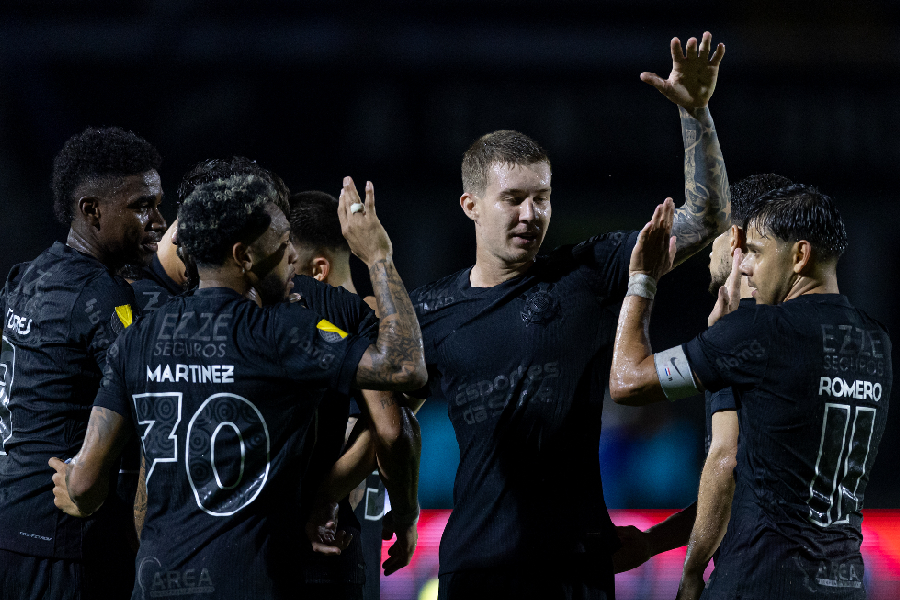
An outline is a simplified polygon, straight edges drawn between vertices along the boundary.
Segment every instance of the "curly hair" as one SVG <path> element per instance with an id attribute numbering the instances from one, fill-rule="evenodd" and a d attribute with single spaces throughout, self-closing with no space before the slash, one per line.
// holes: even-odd
<path id="1" fill-rule="evenodd" d="M 67 140 L 53 162 L 52 185 L 55 217 L 64 225 L 70 225 L 75 217 L 75 193 L 80 186 L 89 180 L 114 182 L 124 177 L 143 173 L 152 169 L 158 169 L 162 160 L 154 146 L 133 132 L 114 127 L 89 128 Z"/>
<path id="2" fill-rule="evenodd" d="M 498 130 L 483 136 L 474 142 L 464 153 L 461 170 L 464 191 L 475 195 L 482 194 L 486 188 L 488 171 L 492 164 L 527 165 L 544 162 L 549 166 L 550 162 L 545 150 L 528 136 L 513 130 Z"/>
<path id="3" fill-rule="evenodd" d="M 760 205 L 760 198 L 772 190 L 793 185 L 792 181 L 786 177 L 770 173 L 752 175 L 744 178 L 730 186 L 731 196 L 732 224 L 742 225 L 748 214 L 756 211 Z"/>
<path id="4" fill-rule="evenodd" d="M 277 203 L 278 193 L 270 183 L 255 175 L 234 175 L 225 179 L 220 179 L 199 185 L 183 200 L 178 215 L 178 244 L 200 265 L 218 266 L 223 264 L 236 242 L 251 243 L 266 231 L 272 221 L 265 207 L 270 203 Z"/>
<path id="5" fill-rule="evenodd" d="M 292 235 L 300 244 L 309 249 L 316 250 L 321 248 L 349 250 L 349 246 L 341 231 L 341 225 L 337 214 L 338 200 L 329 194 L 321 191 L 306 191 L 290 195 L 290 219 Z"/>
<path id="6" fill-rule="evenodd" d="M 777 239 L 788 242 L 808 241 L 824 260 L 837 260 L 847 248 L 849 243 L 844 223 L 834 201 L 814 187 L 800 184 L 795 184 L 770 191 L 760 197 L 756 210 L 746 215 L 743 225 L 745 232 L 751 227 L 764 234 L 772 234 Z"/>
<path id="7" fill-rule="evenodd" d="M 194 189 L 203 184 L 225 179 L 237 175 L 253 175 L 260 178 L 274 188 L 277 195 L 276 204 L 288 217 L 290 212 L 289 203 L 290 190 L 278 175 L 260 166 L 254 161 L 241 156 L 233 156 L 229 159 L 209 159 L 201 161 L 194 165 L 183 177 L 176 192 L 176 202 L 180 204 L 189 196 Z"/>

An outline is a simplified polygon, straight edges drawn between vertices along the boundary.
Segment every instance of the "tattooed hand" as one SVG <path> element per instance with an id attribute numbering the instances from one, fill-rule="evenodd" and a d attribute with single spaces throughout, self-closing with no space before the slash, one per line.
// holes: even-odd
<path id="1" fill-rule="evenodd" d="M 711 33 L 705 32 L 698 46 L 697 39 L 692 37 L 687 41 L 686 52 L 682 52 L 681 41 L 676 37 L 670 42 L 673 67 L 668 79 L 664 80 L 655 73 L 645 72 L 641 74 L 641 80 L 653 86 L 673 102 L 689 110 L 706 107 L 715 89 L 719 65 L 725 52 L 725 45 L 720 43 L 711 57 L 709 55 L 711 44 Z"/>

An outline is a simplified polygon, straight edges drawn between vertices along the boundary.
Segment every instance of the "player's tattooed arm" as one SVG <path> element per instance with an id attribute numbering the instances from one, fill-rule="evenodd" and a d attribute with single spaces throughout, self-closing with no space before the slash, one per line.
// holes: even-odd
<path id="1" fill-rule="evenodd" d="M 736 411 L 721 411 L 712 414 L 712 443 L 702 472 L 698 494 L 696 519 L 688 542 L 684 569 L 678 593 L 677 600 L 696 600 L 704 588 L 703 573 L 725 534 L 730 517 L 734 488 L 733 470 L 736 465 L 736 457 L 739 429 Z"/>
<path id="2" fill-rule="evenodd" d="M 361 358 L 356 377 L 356 385 L 361 388 L 383 390 L 414 390 L 422 387 L 426 382 L 423 346 L 419 327 L 412 304 L 392 261 L 388 259 L 381 259 L 370 266 L 370 275 L 381 320 L 377 340 Z"/>
<path id="3" fill-rule="evenodd" d="M 669 42 L 673 65 L 668 79 L 664 80 L 654 73 L 643 72 L 640 79 L 654 87 L 679 107 L 685 151 L 685 186 L 686 204 L 677 210 L 673 231 L 677 239 L 676 265 L 699 250 L 730 225 L 730 196 L 726 171 L 714 124 L 707 108 L 708 102 L 715 89 L 719 67 L 725 51 L 724 44 L 719 44 L 711 55 L 711 33 L 705 32 L 699 42 L 695 37 L 688 40 L 683 51 L 680 40 L 676 37 Z"/>
<path id="4" fill-rule="evenodd" d="M 392 261 L 392 243 L 377 217 L 374 202 L 374 188 L 371 182 L 367 182 L 364 204 L 360 199 L 352 179 L 346 176 L 339 200 L 338 213 L 343 233 L 351 250 L 368 266 L 380 321 L 378 338 L 360 360 L 356 375 L 355 386 L 362 389 L 385 390 L 415 390 L 425 385 L 427 376 L 421 334 L 411 301 Z"/>
<path id="5" fill-rule="evenodd" d="M 145 476 L 146 467 L 145 466 L 145 459 L 142 453 L 141 460 L 141 464 L 136 494 L 133 509 L 135 528 L 138 540 L 140 540 L 145 518 L 147 507 L 147 492 Z"/>
<path id="6" fill-rule="evenodd" d="M 85 437 L 81 450 L 66 464 L 55 457 L 50 459 L 49 463 L 57 472 L 53 475 L 55 503 L 60 509 L 75 516 L 86 516 L 92 514 L 101 506 L 109 491 L 109 473 L 115 466 L 130 433 L 123 416 L 111 410 L 95 406 L 92 410 Z"/>
<path id="7" fill-rule="evenodd" d="M 672 233 L 676 238 L 676 264 L 681 263 L 704 247 L 731 224 L 730 191 L 724 161 L 713 121 L 707 108 L 687 109 L 679 105 L 685 151 L 685 204 L 676 210 Z"/>

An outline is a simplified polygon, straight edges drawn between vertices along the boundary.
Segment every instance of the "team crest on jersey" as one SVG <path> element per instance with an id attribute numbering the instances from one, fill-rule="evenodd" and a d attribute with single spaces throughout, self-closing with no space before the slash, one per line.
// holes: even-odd
<path id="1" fill-rule="evenodd" d="M 115 336 L 119 335 L 128 327 L 133 323 L 133 312 L 130 304 L 126 304 L 115 307 L 115 311 L 110 318 L 110 323 L 111 329 Z"/>
<path id="2" fill-rule="evenodd" d="M 525 299 L 525 307 L 520 315 L 526 324 L 546 324 L 556 316 L 559 310 L 559 301 L 551 295 L 548 288 L 544 289 L 539 289 Z"/>
<path id="3" fill-rule="evenodd" d="M 330 322 L 323 319 L 317 323 L 316 327 L 320 336 L 328 343 L 336 343 L 347 337 L 348 334 Z"/>

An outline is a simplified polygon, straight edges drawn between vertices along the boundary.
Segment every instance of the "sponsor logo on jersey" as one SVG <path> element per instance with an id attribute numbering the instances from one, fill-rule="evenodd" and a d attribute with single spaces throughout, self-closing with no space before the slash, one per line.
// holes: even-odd
<path id="1" fill-rule="evenodd" d="M 467 405 L 463 413 L 463 419 L 469 424 L 485 421 L 490 416 L 499 416 L 513 396 L 517 396 L 516 404 L 519 408 L 527 402 L 550 403 L 557 397 L 558 392 L 556 380 L 559 376 L 559 362 L 553 361 L 543 365 L 519 366 L 508 375 L 500 375 L 471 383 L 464 383 L 456 387 L 455 404 L 459 406 Z"/>
<path id="2" fill-rule="evenodd" d="M 347 337 L 348 334 L 330 322 L 323 319 L 317 323 L 316 327 L 320 336 L 328 343 L 335 343 Z"/>
<path id="3" fill-rule="evenodd" d="M 128 304 L 116 306 L 113 313 L 110 318 L 110 327 L 115 337 L 121 334 L 124 330 L 132 324 L 133 320 L 133 314 L 132 307 Z"/>
<path id="4" fill-rule="evenodd" d="M 766 353 L 766 349 L 757 339 L 740 342 L 732 351 L 729 355 L 718 357 L 715 362 L 718 367 L 724 372 L 728 372 L 732 369 L 738 367 L 748 361 L 756 361 L 762 359 Z"/>
<path id="5" fill-rule="evenodd" d="M 234 383 L 234 365 L 209 365 L 175 364 L 173 370 L 171 365 L 165 365 L 158 365 L 153 369 L 148 365 L 146 369 L 146 381 L 162 382 L 209 383 Z"/>
<path id="6" fill-rule="evenodd" d="M 160 566 L 160 561 L 154 557 L 145 557 L 141 562 L 138 572 L 138 582 L 143 592 L 144 598 L 159 598 L 200 594 L 211 594 L 216 591 L 208 568 L 187 568 L 179 570 L 164 570 L 160 568 L 150 574 L 149 570 Z"/>
<path id="7" fill-rule="evenodd" d="M 864 380 L 846 381 L 839 377 L 832 378 L 822 376 L 820 380 L 818 392 L 820 396 L 825 395 L 836 398 L 847 397 L 862 400 L 870 400 L 879 401 L 882 395 L 882 387 L 880 383 L 874 383 Z"/>
<path id="8" fill-rule="evenodd" d="M 19 532 L 20 535 L 27 537 L 44 541 L 52 541 L 53 538 L 33 533 Z"/>

